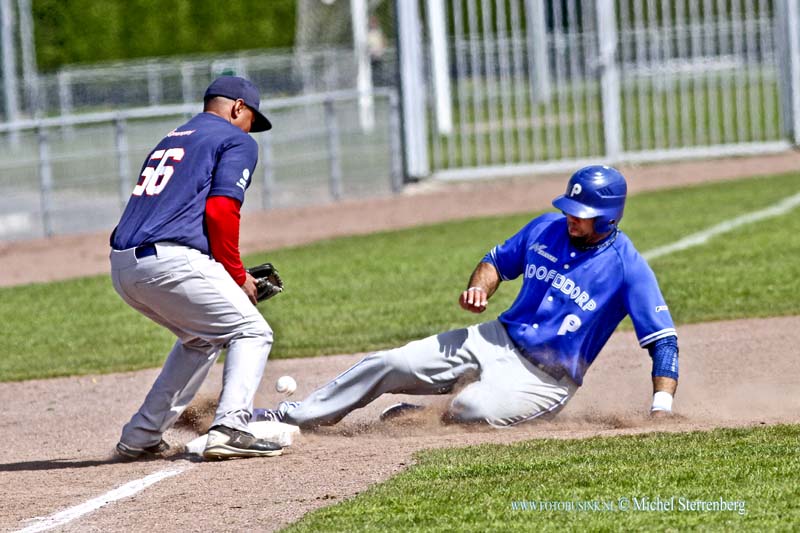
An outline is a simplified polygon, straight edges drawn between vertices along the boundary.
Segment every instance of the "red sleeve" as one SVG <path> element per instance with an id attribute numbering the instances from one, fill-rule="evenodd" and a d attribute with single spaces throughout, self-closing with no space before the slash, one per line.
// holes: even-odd
<path id="1" fill-rule="evenodd" d="M 245 282 L 246 276 L 245 270 L 241 260 L 239 249 L 240 204 L 238 200 L 224 196 L 211 196 L 206 200 L 205 217 L 210 247 L 213 258 L 221 263 L 237 284 L 241 285 Z"/>

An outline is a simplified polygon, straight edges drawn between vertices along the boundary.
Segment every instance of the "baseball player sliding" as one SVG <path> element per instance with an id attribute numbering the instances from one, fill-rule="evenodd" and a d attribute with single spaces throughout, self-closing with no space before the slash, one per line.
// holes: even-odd
<path id="1" fill-rule="evenodd" d="M 475 269 L 458 301 L 462 309 L 481 314 L 502 281 L 523 277 L 522 287 L 513 305 L 494 320 L 411 342 L 403 347 L 371 354 L 300 402 L 282 402 L 275 410 L 257 410 L 263 419 L 282 421 L 305 428 L 334 424 L 351 411 L 365 405 L 384 393 L 441 394 L 451 392 L 460 379 L 472 375 L 471 381 L 453 397 L 445 418 L 461 423 L 484 422 L 496 427 L 508 427 L 559 411 L 582 383 L 583 377 L 621 320 L 630 314 L 640 343 L 652 356 L 653 399 L 650 412 L 656 415 L 670 414 L 678 377 L 678 348 L 676 330 L 652 270 L 618 226 L 623 214 L 627 191 L 626 179 L 616 169 L 605 166 L 588 166 L 577 171 L 569 181 L 565 193 L 552 202 L 562 212 L 540 215 L 503 243 L 490 250 Z"/>
<path id="2" fill-rule="evenodd" d="M 204 111 L 168 134 L 148 155 L 121 220 L 111 236 L 111 271 L 114 288 L 131 307 L 174 333 L 178 339 L 140 409 L 124 427 L 116 451 L 127 460 L 163 455 L 170 448 L 161 436 L 171 427 L 196 393 L 223 348 L 227 348 L 221 396 L 203 455 L 208 458 L 271 456 L 281 455 L 282 446 L 253 436 L 245 430 L 252 414 L 252 400 L 262 377 L 273 339 L 272 330 L 254 305 L 262 295 L 254 277 L 243 267 L 238 247 L 240 208 L 257 163 L 258 145 L 248 133 L 269 130 L 272 124 L 259 110 L 260 97 L 256 86 L 241 77 L 224 76 L 213 81 L 204 95 Z"/>

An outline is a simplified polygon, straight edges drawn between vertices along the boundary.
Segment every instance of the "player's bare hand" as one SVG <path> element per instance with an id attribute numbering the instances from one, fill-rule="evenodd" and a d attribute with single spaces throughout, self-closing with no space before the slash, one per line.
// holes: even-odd
<path id="1" fill-rule="evenodd" d="M 469 289 L 462 292 L 459 299 L 459 303 L 462 308 L 473 313 L 481 313 L 486 310 L 488 299 L 486 291 L 480 288 L 474 287 L 470 287 Z"/>
<path id="2" fill-rule="evenodd" d="M 258 304 L 257 297 L 257 290 L 255 278 L 249 273 L 246 273 L 246 277 L 245 281 L 241 286 L 242 289 L 254 305 Z"/>

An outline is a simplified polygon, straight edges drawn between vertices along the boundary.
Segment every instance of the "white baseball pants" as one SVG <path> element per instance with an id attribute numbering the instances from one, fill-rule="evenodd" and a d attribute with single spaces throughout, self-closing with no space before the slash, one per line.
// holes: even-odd
<path id="1" fill-rule="evenodd" d="M 524 358 L 508 336 L 504 326 L 495 320 L 414 341 L 403 347 L 371 354 L 324 386 L 312 393 L 296 407 L 288 411 L 284 422 L 304 427 L 335 424 L 353 410 L 366 405 L 384 393 L 396 393 L 421 395 L 450 393 L 460 380 L 472 381 L 456 393 L 450 405 L 448 415 L 452 420 L 465 423 L 484 422 L 497 427 L 506 427 L 559 411 L 578 388 L 568 375 L 557 380 Z"/>
<path id="2" fill-rule="evenodd" d="M 158 443 L 166 430 L 171 427 L 195 395 L 223 348 L 228 348 L 223 371 L 223 385 L 213 425 L 221 424 L 234 429 L 246 430 L 252 412 L 254 395 L 260 383 L 272 344 L 273 336 L 271 328 L 246 295 L 219 263 L 197 250 L 169 243 L 159 243 L 153 256 L 137 258 L 133 249 L 111 251 L 110 260 L 113 285 L 125 302 L 144 315 L 170 330 L 178 337 L 159 375 L 138 411 L 123 428 L 121 441 L 130 446 L 145 447 Z"/>

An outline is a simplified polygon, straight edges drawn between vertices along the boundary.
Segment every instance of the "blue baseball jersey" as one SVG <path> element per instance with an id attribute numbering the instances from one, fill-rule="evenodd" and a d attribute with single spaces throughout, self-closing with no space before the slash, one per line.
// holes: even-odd
<path id="1" fill-rule="evenodd" d="M 504 243 L 493 248 L 482 261 L 492 263 L 503 280 L 511 280 L 523 275 L 522 287 L 513 305 L 499 316 L 513 341 L 525 356 L 543 365 L 563 368 L 578 385 L 582 384 L 583 376 L 613 332 L 626 315 L 631 316 L 640 345 L 645 346 L 661 338 L 676 335 L 673 322 L 653 272 L 625 234 L 619 231 L 596 249 L 581 250 L 570 243 L 565 215 L 553 213 L 537 217 Z"/>
<path id="2" fill-rule="evenodd" d="M 201 113 L 167 135 L 148 156 L 144 163 L 137 183 L 119 223 L 111 236 L 111 247 L 120 250 L 151 243 L 169 241 L 193 248 L 210 255 L 208 236 L 204 222 L 205 204 L 208 196 L 224 196 L 236 199 L 242 203 L 257 163 L 258 145 L 251 136 L 222 118 L 209 113 Z"/>

